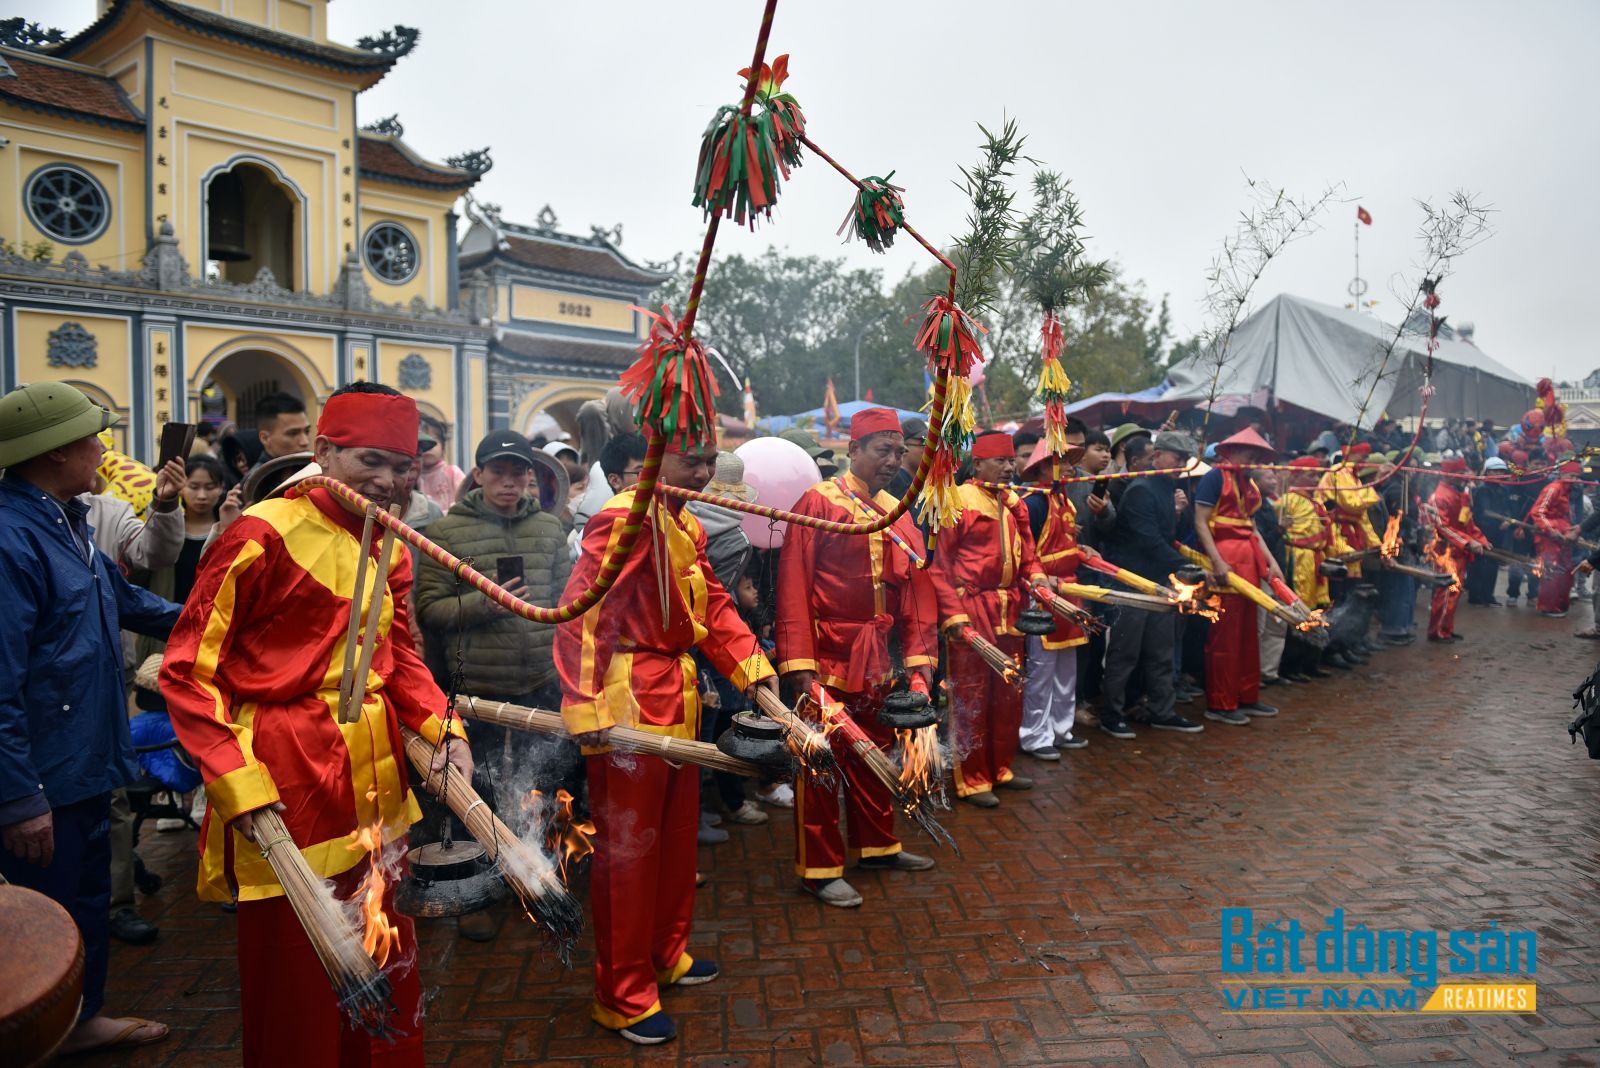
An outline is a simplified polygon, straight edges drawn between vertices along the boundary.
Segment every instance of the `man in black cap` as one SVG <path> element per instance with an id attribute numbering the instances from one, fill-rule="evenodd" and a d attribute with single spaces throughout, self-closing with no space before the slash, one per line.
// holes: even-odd
<path id="1" fill-rule="evenodd" d="M 528 441 L 513 430 L 493 431 L 479 443 L 470 477 L 475 486 L 429 527 L 429 539 L 458 557 L 475 559 L 477 567 L 520 598 L 545 607 L 558 603 L 572 566 L 561 521 L 540 507 L 534 476 L 535 453 Z M 452 573 L 424 555 L 415 585 L 416 611 L 429 646 L 453 671 L 459 646 L 466 693 L 493 700 L 547 708 L 559 706 L 560 692 L 552 658 L 553 626 L 532 622 L 500 607 L 476 590 L 458 585 Z M 534 785 L 547 794 L 559 786 L 577 792 L 579 753 L 570 742 L 475 723 L 469 735 L 475 764 L 488 788 L 484 798 L 514 829 L 519 821 L 518 802 Z M 482 911 L 460 918 L 459 933 L 477 941 L 494 937 L 493 915 Z"/>
<path id="2" fill-rule="evenodd" d="M 1115 738 L 1130 739 L 1136 736 L 1125 715 L 1129 679 L 1137 669 L 1142 675 L 1146 709 L 1143 722 L 1158 729 L 1198 734 L 1205 727 L 1174 712 L 1173 650 L 1176 637 L 1176 614 L 1123 607 L 1109 633 L 1099 718 L 1101 729 Z M 1111 536 L 1104 543 L 1105 556 L 1113 563 L 1143 577 L 1166 585 L 1170 575 L 1188 563 L 1173 546 L 1177 528 L 1177 481 L 1168 475 L 1153 474 L 1132 480 L 1124 494 Z M 1186 434 L 1164 430 L 1153 437 L 1151 469 L 1156 471 L 1183 467 L 1196 452 L 1195 441 Z"/>
<path id="3" fill-rule="evenodd" d="M 73 916 L 84 943 L 84 988 L 78 1023 L 61 1052 L 84 1052 L 160 1041 L 169 1031 L 163 1023 L 102 1015 L 109 954 L 110 850 L 109 823 L 112 792 L 134 780 L 137 771 L 126 712 L 120 628 L 165 639 L 181 608 L 127 582 L 116 564 L 95 547 L 80 494 L 92 493 L 104 448 L 97 435 L 117 420 L 69 384 L 43 381 L 0 396 L 0 604 L 5 606 L 0 622 L 0 876 L 53 898 Z"/>
<path id="4" fill-rule="evenodd" d="M 901 431 L 904 439 L 905 451 L 902 457 L 900 469 L 895 473 L 888 486 L 886 492 L 897 499 L 902 499 L 913 483 L 915 474 L 922 461 L 927 442 L 928 423 L 920 417 L 911 416 L 901 420 Z"/>

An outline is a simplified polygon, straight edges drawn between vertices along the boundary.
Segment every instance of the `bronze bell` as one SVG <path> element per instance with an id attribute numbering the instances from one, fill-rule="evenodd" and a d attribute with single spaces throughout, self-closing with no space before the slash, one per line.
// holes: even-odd
<path id="1" fill-rule="evenodd" d="M 1020 613 L 1017 628 L 1022 634 L 1029 636 L 1040 636 L 1047 635 L 1053 632 L 1056 626 L 1055 617 L 1048 611 L 1037 608 L 1029 608 Z"/>
<path id="2" fill-rule="evenodd" d="M 206 197 L 207 219 L 207 258 L 216 261 L 237 262 L 253 258 L 245 245 L 244 184 L 236 171 L 230 170 L 216 175 L 209 184 Z"/>
<path id="3" fill-rule="evenodd" d="M 475 842 L 440 841 L 413 848 L 408 853 L 410 870 L 395 893 L 395 908 L 403 914 L 417 918 L 428 918 L 460 916 L 486 908 L 504 898 L 509 890 L 481 845 Z"/>
<path id="4" fill-rule="evenodd" d="M 891 693 L 885 696 L 879 714 L 880 722 L 894 730 L 915 730 L 937 724 L 941 717 L 939 709 L 926 694 L 908 690 Z"/>
<path id="5" fill-rule="evenodd" d="M 795 771 L 795 760 L 787 745 L 781 725 L 767 717 L 751 711 L 741 711 L 733 715 L 731 728 L 724 732 L 716 741 L 717 748 L 725 755 L 751 763 L 778 778 L 790 778 Z"/>

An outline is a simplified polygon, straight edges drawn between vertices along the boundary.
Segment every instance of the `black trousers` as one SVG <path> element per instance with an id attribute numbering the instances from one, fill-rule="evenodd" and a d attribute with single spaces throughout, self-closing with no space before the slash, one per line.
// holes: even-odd
<path id="1" fill-rule="evenodd" d="M 1109 631 L 1102 694 L 1103 706 L 1109 712 L 1119 716 L 1126 710 L 1131 680 L 1137 671 L 1150 718 L 1159 719 L 1172 712 L 1174 705 L 1173 659 L 1176 617 L 1174 613 L 1159 613 L 1123 607 L 1115 624 Z"/>
<path id="2" fill-rule="evenodd" d="M 110 793 L 52 808 L 54 847 L 52 862 L 47 866 L 37 866 L 0 847 L 0 873 L 7 881 L 46 895 L 66 909 L 78 927 L 85 949 L 84 991 L 79 1020 L 88 1019 L 102 1012 L 109 954 L 109 911 L 111 891 Z"/>

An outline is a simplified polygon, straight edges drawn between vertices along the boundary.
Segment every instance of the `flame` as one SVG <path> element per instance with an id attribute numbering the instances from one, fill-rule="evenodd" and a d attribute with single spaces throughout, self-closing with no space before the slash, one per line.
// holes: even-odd
<path id="1" fill-rule="evenodd" d="M 899 785 L 904 793 L 918 797 L 925 796 L 943 785 L 944 763 L 938 740 L 936 725 L 913 730 L 900 729 L 895 732 L 900 754 Z"/>
<path id="2" fill-rule="evenodd" d="M 1544 562 L 1542 558 L 1537 558 L 1534 562 L 1531 572 L 1532 577 L 1536 579 L 1543 578 L 1545 573 L 1544 568 Z"/>
<path id="3" fill-rule="evenodd" d="M 374 821 L 352 832 L 349 849 L 368 852 L 369 869 L 358 891 L 363 930 L 363 949 L 381 969 L 391 954 L 400 948 L 400 931 L 389 919 L 383 907 L 386 885 L 381 859 L 384 846 L 381 817 L 375 817 Z M 377 791 L 374 786 L 367 791 L 367 801 L 376 803 Z"/>
<path id="4" fill-rule="evenodd" d="M 596 830 L 594 822 L 576 819 L 573 812 L 573 795 L 564 788 L 558 788 L 555 795 L 556 811 L 545 826 L 545 851 L 557 859 L 559 877 L 564 884 L 570 885 L 569 872 L 575 871 L 577 864 L 594 852 L 592 837 Z M 529 793 L 535 811 L 542 810 L 545 804 L 543 794 L 536 788 Z"/>
<path id="5" fill-rule="evenodd" d="M 1194 583 L 1183 582 L 1175 573 L 1168 576 L 1175 595 L 1174 601 L 1180 613 L 1195 614 L 1213 621 L 1220 619 L 1220 599 L 1215 595 L 1201 597 L 1201 592 L 1207 587 L 1204 580 Z"/>
<path id="6" fill-rule="evenodd" d="M 1296 624 L 1296 628 L 1302 632 L 1328 626 L 1323 609 L 1314 609 L 1310 611 L 1307 619 Z"/>
<path id="7" fill-rule="evenodd" d="M 1392 559 L 1397 557 L 1399 552 L 1400 527 L 1401 521 L 1399 515 L 1390 515 L 1380 546 L 1380 555 L 1384 558 Z"/>
<path id="8" fill-rule="evenodd" d="M 1462 574 L 1461 567 L 1454 554 L 1448 551 L 1448 545 L 1441 540 L 1437 539 L 1430 546 L 1429 555 L 1438 569 L 1448 574 L 1451 579 L 1450 592 L 1459 592 L 1462 584 Z"/>

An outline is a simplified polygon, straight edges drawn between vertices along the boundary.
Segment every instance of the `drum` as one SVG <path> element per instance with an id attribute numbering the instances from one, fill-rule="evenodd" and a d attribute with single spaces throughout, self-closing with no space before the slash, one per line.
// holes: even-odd
<path id="1" fill-rule="evenodd" d="M 45 1064 L 70 1033 L 77 1022 L 82 999 L 84 975 L 84 950 L 80 934 L 70 915 L 56 901 L 34 891 L 11 884 L 0 884 L 0 945 L 7 947 L 0 955 L 0 1046 L 7 1064 L 30 1066 Z"/>

